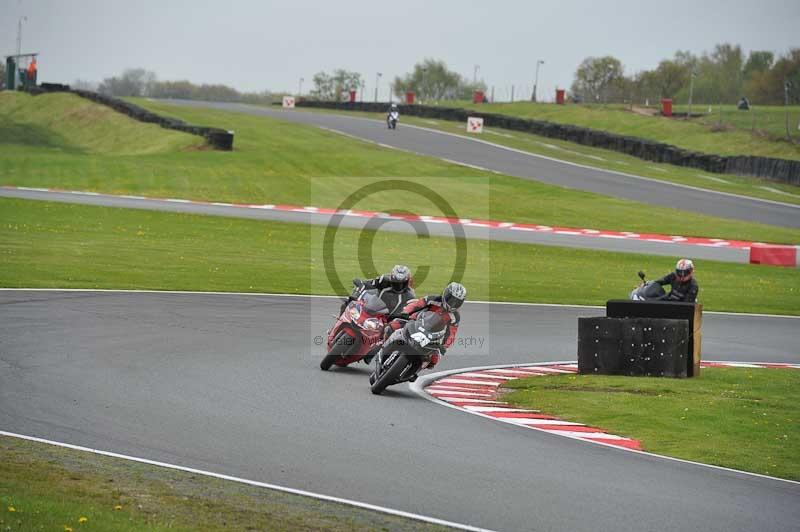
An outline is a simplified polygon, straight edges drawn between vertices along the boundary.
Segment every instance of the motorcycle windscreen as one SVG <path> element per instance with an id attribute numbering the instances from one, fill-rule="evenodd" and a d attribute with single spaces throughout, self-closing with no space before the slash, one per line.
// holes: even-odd
<path id="1" fill-rule="evenodd" d="M 371 290 L 364 294 L 362 300 L 364 305 L 364 309 L 371 314 L 388 314 L 388 308 L 382 299 L 377 295 L 377 291 Z"/>
<path id="2" fill-rule="evenodd" d="M 434 312 L 425 312 L 416 320 L 415 324 L 416 330 L 424 333 L 432 343 L 440 343 L 444 338 L 447 325 L 442 317 L 438 314 Z"/>
<path id="3" fill-rule="evenodd" d="M 662 286 L 655 282 L 651 281 L 646 284 L 643 288 L 642 293 L 646 299 L 657 299 L 662 297 L 666 294 Z"/>

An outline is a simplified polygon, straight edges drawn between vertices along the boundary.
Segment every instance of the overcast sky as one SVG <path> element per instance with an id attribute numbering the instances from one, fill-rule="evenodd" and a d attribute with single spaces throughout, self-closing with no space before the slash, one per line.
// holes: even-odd
<path id="1" fill-rule="evenodd" d="M 173 0 L 0 0 L 0 54 L 15 54 L 18 19 L 24 15 L 21 50 L 39 52 L 40 81 L 71 82 L 76 78 L 99 81 L 132 66 L 153 70 L 160 79 L 188 79 L 197 83 L 224 83 L 246 91 L 268 90 L 297 92 L 299 79 L 304 77 L 303 92 L 311 89 L 311 79 L 317 71 L 342 68 L 363 73 L 370 98 L 374 95 L 376 72 L 382 72 L 381 99 L 387 99 L 389 80 L 411 70 L 415 62 L 427 57 L 444 60 L 450 68 L 471 79 L 478 64 L 478 77 L 495 88 L 497 99 L 506 99 L 513 83 L 518 94 L 530 94 L 537 58 L 546 61 L 540 70 L 539 87 L 549 98 L 555 86 L 569 87 L 578 63 L 587 56 L 612 55 L 621 60 L 628 73 L 652 67 L 679 49 L 700 53 L 721 42 L 740 43 L 745 51 L 766 49 L 779 53 L 800 45 L 800 1 L 630 1 L 594 2 L 590 1 L 404 0 L 392 2 L 349 0 L 340 2 L 316 0 L 227 0 L 223 2 Z"/>

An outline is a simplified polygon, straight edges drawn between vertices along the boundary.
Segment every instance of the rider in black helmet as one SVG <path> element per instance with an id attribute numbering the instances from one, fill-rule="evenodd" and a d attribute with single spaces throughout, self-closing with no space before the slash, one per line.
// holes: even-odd
<path id="1" fill-rule="evenodd" d="M 404 265 L 395 265 L 390 272 L 373 279 L 353 279 L 354 286 L 359 286 L 365 289 L 375 289 L 379 290 L 379 296 L 388 307 L 390 318 L 394 318 L 401 313 L 403 308 L 408 301 L 415 298 L 415 293 L 411 285 L 411 273 L 408 267 Z M 346 305 L 352 299 L 352 295 L 351 298 L 345 301 L 339 313 L 343 312 Z"/>
<path id="2" fill-rule="evenodd" d="M 373 279 L 364 280 L 358 279 L 353 279 L 353 285 L 365 289 L 379 289 L 379 297 L 386 305 L 389 310 L 389 319 L 391 320 L 401 315 L 406 304 L 415 298 L 415 293 L 411 285 L 412 281 L 411 273 L 408 267 L 404 265 L 395 265 L 390 272 Z M 368 365 L 381 346 L 377 345 L 361 360 Z M 340 310 L 340 315 L 348 303 L 353 298 L 352 294 L 343 304 Z"/>

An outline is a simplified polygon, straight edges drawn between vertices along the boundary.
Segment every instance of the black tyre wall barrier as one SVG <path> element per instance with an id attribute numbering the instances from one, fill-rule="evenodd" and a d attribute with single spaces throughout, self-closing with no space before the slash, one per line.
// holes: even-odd
<path id="1" fill-rule="evenodd" d="M 455 108 L 432 106 L 399 104 L 400 114 L 452 121 L 466 122 L 467 116 L 482 117 L 487 127 L 496 127 L 529 133 L 623 153 L 645 160 L 699 169 L 705 172 L 763 177 L 800 186 L 800 161 L 754 156 L 722 156 L 691 151 L 671 145 L 641 138 L 621 135 L 582 127 Z M 369 102 L 338 102 L 307 100 L 298 100 L 295 106 L 370 112 L 386 112 L 389 104 Z"/>
<path id="2" fill-rule="evenodd" d="M 91 91 L 72 89 L 67 85 L 48 83 L 43 83 L 38 87 L 34 88 L 28 92 L 35 95 L 50 92 L 68 92 L 109 107 L 138 121 L 157 124 L 162 127 L 204 137 L 209 144 L 215 149 L 229 151 L 233 149 L 234 132 L 216 128 L 190 125 L 178 119 L 159 115 L 128 102 Z"/>
<path id="3" fill-rule="evenodd" d="M 578 368 L 580 374 L 595 374 L 663 377 L 687 377 L 687 366 L 689 331 L 689 321 L 684 319 L 626 318 L 591 317 L 579 319 L 578 348 Z"/>
<path id="4" fill-rule="evenodd" d="M 606 305 L 606 316 L 612 318 L 640 318 L 686 320 L 689 328 L 689 335 L 686 347 L 688 355 L 686 362 L 685 375 L 691 377 L 699 375 L 701 358 L 702 334 L 702 305 L 698 303 L 655 301 L 609 300 Z"/>

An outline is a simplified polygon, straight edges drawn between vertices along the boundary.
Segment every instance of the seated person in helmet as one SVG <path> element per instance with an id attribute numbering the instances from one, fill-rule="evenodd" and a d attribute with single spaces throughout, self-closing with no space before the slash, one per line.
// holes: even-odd
<path id="1" fill-rule="evenodd" d="M 409 268 L 404 265 L 395 265 L 390 272 L 373 279 L 354 279 L 352 283 L 365 289 L 377 289 L 379 292 L 379 296 L 388 307 L 390 319 L 396 317 L 402 312 L 404 307 L 408 301 L 415 298 L 415 293 L 411 285 L 412 278 Z M 343 312 L 346 305 L 352 298 L 347 299 L 340 310 L 340 314 Z"/>
<path id="2" fill-rule="evenodd" d="M 680 259 L 676 265 L 675 271 L 669 273 L 655 282 L 663 286 L 667 285 L 671 285 L 671 290 L 663 300 L 669 301 L 695 302 L 699 291 L 699 286 L 693 276 L 694 268 L 693 262 L 689 259 Z"/>

